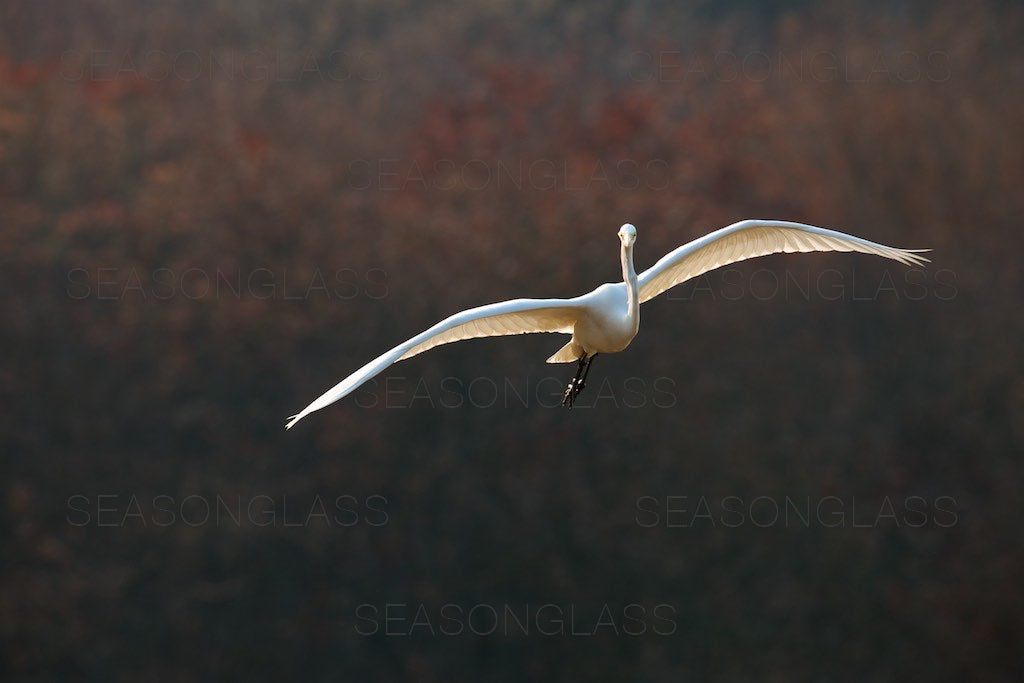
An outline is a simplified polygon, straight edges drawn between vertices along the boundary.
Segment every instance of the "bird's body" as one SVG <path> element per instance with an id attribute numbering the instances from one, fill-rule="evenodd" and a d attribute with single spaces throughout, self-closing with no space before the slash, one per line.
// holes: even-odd
<path id="1" fill-rule="evenodd" d="M 606 283 L 580 298 L 581 312 L 574 329 L 571 345 L 578 346 L 588 355 L 599 353 L 611 353 L 621 351 L 627 347 L 639 330 L 639 306 L 634 314 L 629 311 L 628 302 L 628 287 L 623 283 Z M 557 362 L 569 362 L 578 360 L 578 355 Z"/>
<path id="2" fill-rule="evenodd" d="M 598 353 L 614 353 L 626 348 L 638 332 L 640 319 L 639 306 L 669 288 L 718 267 L 757 256 L 780 252 L 853 251 L 878 255 L 909 265 L 920 265 L 928 260 L 912 250 L 894 248 L 828 229 L 787 221 L 747 220 L 728 226 L 677 248 L 638 276 L 633 266 L 633 247 L 636 237 L 635 227 L 626 223 L 619 231 L 623 282 L 602 284 L 589 293 L 570 299 L 517 299 L 466 310 L 452 316 L 376 358 L 326 392 L 298 414 L 291 417 L 285 427 L 290 428 L 303 417 L 342 398 L 395 362 L 409 358 L 439 345 L 470 338 L 544 332 L 572 334 L 570 341 L 548 359 L 548 363 L 579 362 L 577 373 L 566 390 L 563 404 L 570 406 L 584 385 L 591 361 Z"/>

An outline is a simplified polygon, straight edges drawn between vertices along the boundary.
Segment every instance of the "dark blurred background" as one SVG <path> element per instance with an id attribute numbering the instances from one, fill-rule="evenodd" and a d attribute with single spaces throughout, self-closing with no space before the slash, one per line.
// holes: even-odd
<path id="1" fill-rule="evenodd" d="M 0 359 L 0 677 L 13 680 L 311 679 L 316 680 L 1020 680 L 1024 674 L 1024 553 L 1020 512 L 1024 446 L 1020 234 L 1024 203 L 1024 13 L 1019 3 L 845 2 L 343 2 L 52 1 L 0 5 L 0 207 L 3 353 Z M 371 358 L 458 309 L 519 296 L 571 296 L 620 278 L 616 229 L 626 220 L 638 226 L 637 268 L 703 233 L 751 216 L 829 226 L 896 246 L 933 248 L 926 269 L 850 254 L 775 255 L 707 274 L 644 306 L 642 330 L 627 352 L 598 359 L 576 410 L 556 405 L 572 367 L 542 363 L 565 339 L 547 336 L 462 342 L 399 364 L 360 391 L 284 432 L 284 419 Z"/>

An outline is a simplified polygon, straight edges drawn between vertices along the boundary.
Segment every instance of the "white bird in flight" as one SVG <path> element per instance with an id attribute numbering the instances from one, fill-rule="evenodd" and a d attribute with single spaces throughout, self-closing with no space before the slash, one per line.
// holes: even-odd
<path id="1" fill-rule="evenodd" d="M 397 361 L 405 360 L 439 345 L 472 338 L 547 332 L 573 335 L 568 343 L 546 360 L 550 363 L 578 362 L 577 372 L 565 391 L 562 403 L 570 408 L 584 386 L 591 363 L 598 354 L 625 350 L 639 330 L 639 305 L 685 281 L 724 265 L 777 252 L 852 251 L 873 254 L 914 266 L 930 261 L 918 253 L 930 250 L 894 248 L 829 229 L 794 222 L 770 220 L 744 220 L 705 235 L 670 252 L 638 276 L 633 265 L 633 248 L 637 233 L 633 224 L 624 224 L 617 233 L 621 243 L 622 282 L 602 284 L 589 293 L 570 299 L 516 299 L 468 309 L 449 317 L 371 361 L 316 399 L 299 413 L 290 417 L 285 428 L 290 429 L 302 418 L 341 399 Z"/>

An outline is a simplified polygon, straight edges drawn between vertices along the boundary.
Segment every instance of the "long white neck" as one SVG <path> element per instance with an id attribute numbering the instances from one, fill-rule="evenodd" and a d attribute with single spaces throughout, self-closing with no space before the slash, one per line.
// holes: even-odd
<path id="1" fill-rule="evenodd" d="M 639 305 L 638 282 L 637 276 L 633 262 L 633 249 L 632 245 L 627 246 L 624 242 L 621 249 L 621 257 L 623 280 L 626 285 L 628 298 L 627 313 L 630 319 L 638 321 L 639 315 Z"/>

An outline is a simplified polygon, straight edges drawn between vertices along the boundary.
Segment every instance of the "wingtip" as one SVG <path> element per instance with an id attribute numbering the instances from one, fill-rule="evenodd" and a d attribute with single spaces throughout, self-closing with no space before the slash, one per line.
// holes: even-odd
<path id="1" fill-rule="evenodd" d="M 907 255 L 910 262 L 915 265 L 921 265 L 925 263 L 930 263 L 932 260 L 920 254 L 933 251 L 929 248 L 924 249 L 907 249 L 903 250 Z"/>
<path id="2" fill-rule="evenodd" d="M 296 423 L 301 419 L 301 414 L 297 414 L 288 417 L 285 427 L 286 430 L 290 430 L 294 425 Z"/>

